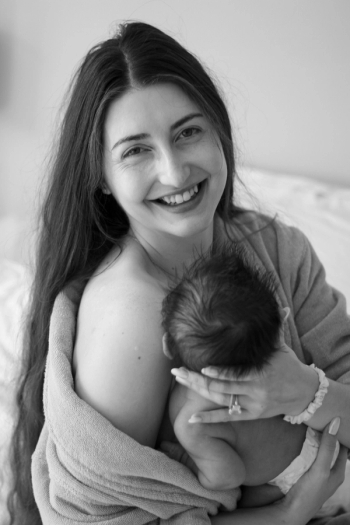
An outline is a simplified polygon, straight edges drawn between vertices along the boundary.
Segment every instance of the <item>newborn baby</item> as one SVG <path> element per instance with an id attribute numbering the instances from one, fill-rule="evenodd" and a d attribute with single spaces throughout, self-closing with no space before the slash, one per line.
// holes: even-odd
<path id="1" fill-rule="evenodd" d="M 254 370 L 260 371 L 267 365 L 274 352 L 282 351 L 283 339 L 283 325 L 289 313 L 289 308 L 283 309 L 278 305 L 274 279 L 271 274 L 258 268 L 250 262 L 247 253 L 240 244 L 224 245 L 217 253 L 200 257 L 185 273 L 180 283 L 168 294 L 163 303 L 164 350 L 167 356 L 189 369 L 199 373 L 203 367 L 214 366 L 224 369 L 233 368 L 238 377 Z M 310 467 L 317 455 L 321 434 L 303 424 L 292 425 L 279 416 L 273 418 L 210 424 L 189 423 L 190 416 L 198 411 L 211 410 L 219 406 L 177 383 L 172 391 L 169 403 L 169 415 L 177 438 L 191 459 L 188 465 L 198 477 L 199 482 L 208 489 L 228 489 L 243 485 L 251 489 L 243 491 L 241 506 L 260 506 L 281 498 Z M 261 486 L 267 483 L 276 487 L 266 492 Z M 231 410 L 240 410 L 239 406 L 232 405 Z"/>

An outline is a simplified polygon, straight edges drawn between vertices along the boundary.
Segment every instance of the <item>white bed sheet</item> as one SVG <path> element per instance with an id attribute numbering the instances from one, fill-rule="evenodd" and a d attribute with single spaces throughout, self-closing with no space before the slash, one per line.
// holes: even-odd
<path id="1" fill-rule="evenodd" d="M 309 238 L 325 268 L 328 282 L 346 296 L 349 313 L 350 295 L 350 274 L 349 270 L 350 252 L 350 187 L 342 187 L 317 181 L 306 177 L 300 177 L 278 173 L 272 173 L 260 170 L 240 169 L 239 174 L 248 191 L 239 185 L 237 187 L 237 199 L 244 205 L 253 207 L 271 215 L 277 214 L 284 221 L 301 229 Z"/>

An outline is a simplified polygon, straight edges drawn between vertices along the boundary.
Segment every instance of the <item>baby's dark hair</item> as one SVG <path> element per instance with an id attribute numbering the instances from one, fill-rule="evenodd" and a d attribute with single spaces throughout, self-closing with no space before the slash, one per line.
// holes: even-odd
<path id="1" fill-rule="evenodd" d="M 162 310 L 163 319 L 162 324 L 167 336 L 167 344 L 170 354 L 180 360 L 181 364 L 198 373 L 204 366 L 215 366 L 224 369 L 234 367 L 237 375 L 243 375 L 253 370 L 261 370 L 278 349 L 279 333 L 283 322 L 276 296 L 276 284 L 272 273 L 261 269 L 250 262 L 246 251 L 240 243 L 224 244 L 220 249 L 200 257 L 185 271 L 180 283 L 176 285 L 164 299 Z"/>

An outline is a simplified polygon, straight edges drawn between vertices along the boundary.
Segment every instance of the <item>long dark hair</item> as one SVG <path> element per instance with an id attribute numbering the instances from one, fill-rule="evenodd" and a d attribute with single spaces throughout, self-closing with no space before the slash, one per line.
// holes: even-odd
<path id="1" fill-rule="evenodd" d="M 35 525 L 41 522 L 32 491 L 30 470 L 31 458 L 44 423 L 42 400 L 44 369 L 48 346 L 49 321 L 55 297 L 71 281 L 86 281 L 102 259 L 129 229 L 128 217 L 112 197 L 103 193 L 103 125 L 109 104 L 131 88 L 170 82 L 178 85 L 202 110 L 215 128 L 221 142 L 228 169 L 227 183 L 217 209 L 218 214 L 226 221 L 236 212 L 233 203 L 233 181 L 235 170 L 234 154 L 230 120 L 224 103 L 213 81 L 197 59 L 172 38 L 156 28 L 144 23 L 132 22 L 121 25 L 116 35 L 91 49 L 74 76 L 69 93 L 69 99 L 52 163 L 51 176 L 45 201 L 41 209 L 39 236 L 34 280 L 23 359 L 22 372 L 17 395 L 18 420 L 13 439 L 12 453 L 14 485 L 8 501 L 12 524 L 17 523 Z"/>

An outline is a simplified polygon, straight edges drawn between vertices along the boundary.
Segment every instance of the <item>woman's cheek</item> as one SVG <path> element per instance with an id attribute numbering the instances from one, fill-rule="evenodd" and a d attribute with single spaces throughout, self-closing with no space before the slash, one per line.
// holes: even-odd
<path id="1" fill-rule="evenodd" d="M 133 161 L 114 172 L 114 185 L 118 193 L 123 193 L 133 199 L 143 192 L 145 187 L 149 184 L 149 171 L 147 168 L 146 163 L 139 161 L 140 162 Z"/>
<path id="2" fill-rule="evenodd" d="M 208 136 L 207 140 L 203 140 L 200 145 L 200 152 L 199 150 L 202 165 L 206 171 L 213 175 L 220 173 L 225 166 L 226 165 L 224 155 L 221 147 L 216 138 L 212 136 Z"/>

